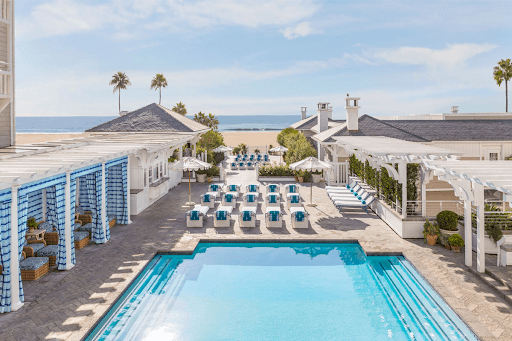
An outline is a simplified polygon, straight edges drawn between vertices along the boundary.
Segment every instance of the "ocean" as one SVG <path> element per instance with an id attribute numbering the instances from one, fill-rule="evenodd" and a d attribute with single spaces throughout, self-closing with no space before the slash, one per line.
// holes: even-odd
<path id="1" fill-rule="evenodd" d="M 81 132 L 113 119 L 118 116 L 80 116 L 58 117 L 46 116 L 48 117 L 16 117 L 16 131 L 19 133 L 70 133 Z M 279 131 L 300 120 L 300 115 L 241 115 L 237 116 L 217 116 L 219 122 L 218 131 Z M 193 118 L 191 116 L 186 117 Z"/>

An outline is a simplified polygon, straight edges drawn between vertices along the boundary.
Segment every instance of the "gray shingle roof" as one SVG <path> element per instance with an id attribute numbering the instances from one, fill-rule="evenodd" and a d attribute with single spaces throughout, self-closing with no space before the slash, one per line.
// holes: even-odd
<path id="1" fill-rule="evenodd" d="M 153 103 L 150 105 L 128 113 L 122 116 L 87 130 L 87 132 L 196 132 L 210 129 L 208 127 L 194 121 L 160 105 Z"/>

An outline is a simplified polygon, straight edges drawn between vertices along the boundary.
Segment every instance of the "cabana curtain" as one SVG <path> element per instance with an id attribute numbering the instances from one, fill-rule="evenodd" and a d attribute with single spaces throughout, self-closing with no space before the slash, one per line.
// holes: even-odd
<path id="1" fill-rule="evenodd" d="M 128 224 L 128 212 L 126 195 L 127 191 L 127 163 L 122 163 L 108 168 L 107 189 L 108 196 L 107 197 L 107 213 L 109 216 L 114 215 L 118 224 Z"/>
<path id="2" fill-rule="evenodd" d="M 102 225 L 102 172 L 95 172 L 92 176 L 94 179 L 90 181 L 88 180 L 88 186 L 90 186 L 89 199 L 91 206 L 95 206 L 95 212 L 93 212 L 93 223 L 92 238 L 94 242 L 98 244 L 107 242 L 106 240 Z"/>
<path id="3" fill-rule="evenodd" d="M 58 253 L 57 264 L 59 270 L 66 270 L 66 262 L 67 260 L 65 244 L 65 186 L 63 183 L 55 185 L 55 208 L 57 221 L 55 226 L 57 230 L 59 238 L 58 247 Z"/>
<path id="4" fill-rule="evenodd" d="M 10 270 L 11 248 L 10 216 L 11 208 L 11 202 L 0 202 L 0 262 L 3 268 L 0 282 L 1 287 L 0 290 L 0 313 L 11 312 L 11 288 L 10 284 L 11 274 Z"/>
<path id="5" fill-rule="evenodd" d="M 22 195 L 18 197 L 18 255 L 18 259 L 21 259 L 23 250 L 23 246 L 25 241 L 25 236 L 27 229 L 27 223 L 28 201 L 28 195 Z M 24 297 L 23 286 L 21 276 L 21 272 L 19 269 L 19 290 L 20 302 L 24 302 Z M 18 265 L 19 268 L 19 262 Z"/>

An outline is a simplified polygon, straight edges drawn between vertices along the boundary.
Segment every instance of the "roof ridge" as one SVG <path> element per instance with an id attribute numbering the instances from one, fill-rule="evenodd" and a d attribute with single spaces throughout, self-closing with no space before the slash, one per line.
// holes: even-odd
<path id="1" fill-rule="evenodd" d="M 431 142 L 430 140 L 426 139 L 423 137 L 410 132 L 406 130 L 395 126 L 387 122 L 388 121 L 380 120 L 378 119 L 369 115 L 366 114 L 362 116 L 359 118 L 363 118 L 366 117 L 374 120 L 391 127 L 395 129 L 399 130 L 417 138 L 425 141 L 426 142 Z"/>

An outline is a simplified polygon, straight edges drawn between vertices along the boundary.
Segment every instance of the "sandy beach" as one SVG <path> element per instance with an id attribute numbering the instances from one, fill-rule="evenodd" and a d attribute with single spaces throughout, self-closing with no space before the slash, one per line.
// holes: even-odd
<path id="1" fill-rule="evenodd" d="M 241 143 L 244 143 L 251 147 L 259 147 L 260 150 L 264 150 L 264 147 L 271 144 L 275 146 L 277 145 L 277 140 L 278 131 L 273 131 L 271 132 L 222 132 L 224 139 L 226 145 L 235 147 Z M 89 133 L 60 133 L 52 134 L 30 133 L 18 133 L 16 136 L 16 144 L 20 145 L 23 144 L 36 143 L 52 141 L 89 136 Z"/>

